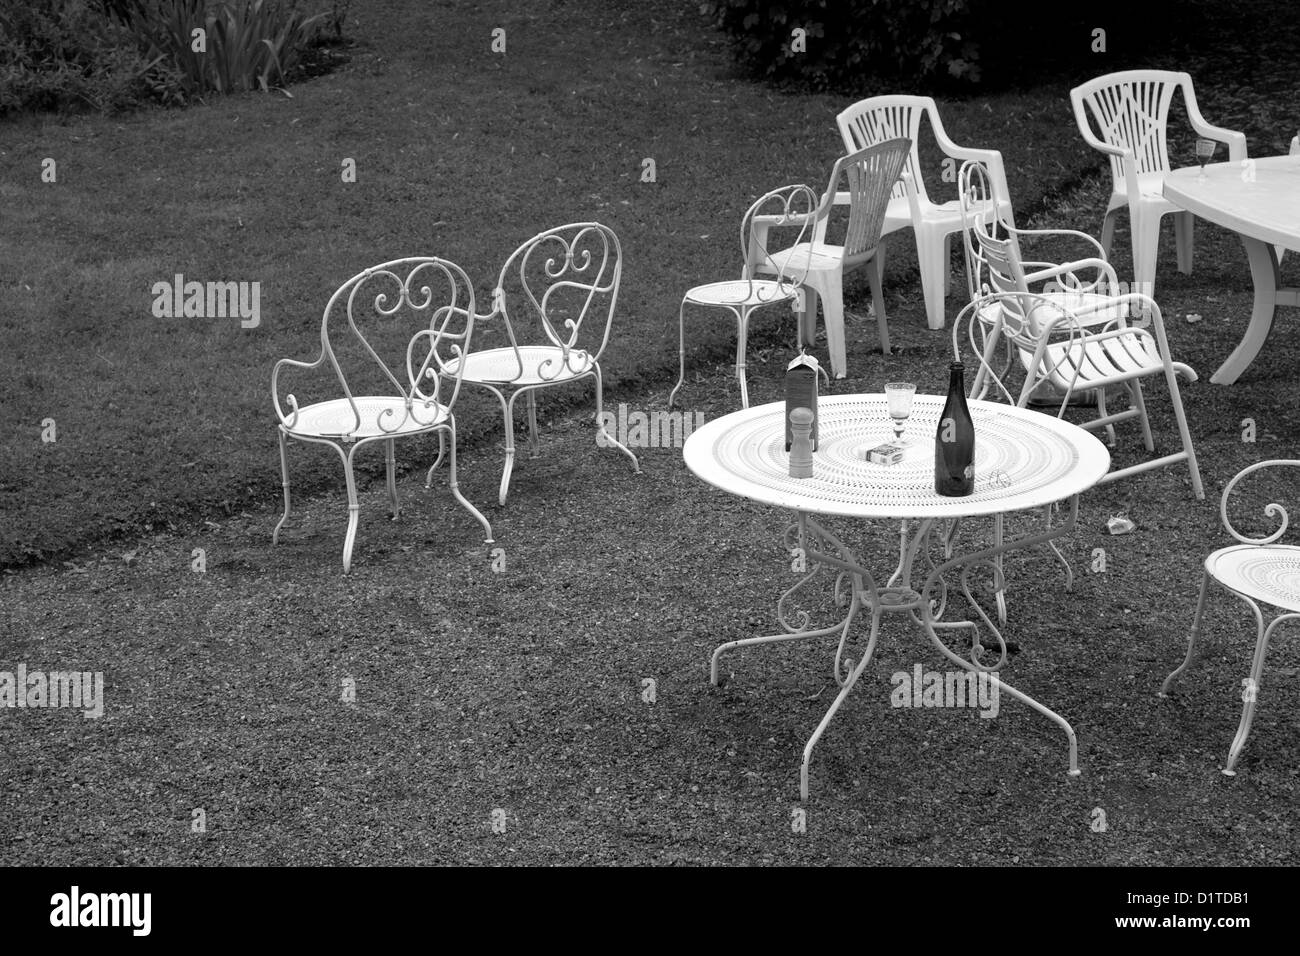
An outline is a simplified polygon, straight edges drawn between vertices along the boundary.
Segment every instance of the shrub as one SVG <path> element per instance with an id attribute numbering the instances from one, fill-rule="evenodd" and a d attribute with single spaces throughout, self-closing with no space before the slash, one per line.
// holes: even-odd
<path id="1" fill-rule="evenodd" d="M 156 90 L 167 87 L 168 73 L 161 61 L 143 55 L 128 26 L 104 16 L 100 9 L 83 0 L 0 0 L 0 114 L 22 110 L 68 110 L 87 107 L 103 111 L 124 109 L 157 97 Z"/>
<path id="2" fill-rule="evenodd" d="M 1175 0 L 1149 0 L 1141 5 L 1121 0 L 1097 0 L 1087 5 L 1061 3 L 1010 7 L 993 0 L 709 0 L 700 9 L 732 37 L 739 64 L 750 74 L 781 84 L 859 92 L 876 83 L 908 84 L 910 91 L 960 90 L 1050 80 L 1074 83 L 1102 73 L 1145 65 L 1144 59 L 1156 52 L 1169 53 L 1179 37 L 1194 33 L 1201 14 L 1178 7 Z M 1105 50 L 1096 49 L 1096 29 L 1105 30 Z M 795 49 L 795 29 L 805 30 L 802 49 Z"/>
<path id="3" fill-rule="evenodd" d="M 135 7 L 128 15 L 129 21 L 150 55 L 163 55 L 175 64 L 189 93 L 267 90 L 272 81 L 283 84 L 323 21 L 325 14 L 307 15 L 296 0 L 287 3 L 276 0 L 230 0 L 213 5 L 202 0 L 135 0 Z M 195 29 L 205 31 L 201 48 L 196 50 Z"/>

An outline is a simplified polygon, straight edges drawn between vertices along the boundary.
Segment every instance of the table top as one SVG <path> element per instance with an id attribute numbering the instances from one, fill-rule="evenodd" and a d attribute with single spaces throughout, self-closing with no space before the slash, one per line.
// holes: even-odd
<path id="1" fill-rule="evenodd" d="M 1293 250 L 1300 250 L 1300 156 L 1277 156 L 1254 159 L 1254 181 L 1243 181 L 1245 170 L 1240 163 L 1209 164 L 1205 169 L 1205 181 L 1199 181 L 1200 167 L 1181 168 L 1168 174 L 1164 184 L 1164 196 L 1197 216 L 1246 236 Z"/>
<path id="2" fill-rule="evenodd" d="M 719 489 L 770 505 L 811 513 L 869 518 L 945 518 L 995 514 L 1030 509 L 1063 500 L 1096 484 L 1110 469 L 1110 457 L 1105 445 L 1084 429 L 1044 413 L 986 401 L 968 401 L 976 432 L 975 493 L 962 499 L 939 496 L 934 489 L 934 445 L 945 397 L 917 394 L 904 436 L 912 441 L 902 461 L 891 466 L 866 462 L 865 451 L 894 438 L 884 394 L 819 396 L 819 448 L 814 454 L 814 477 L 807 479 L 790 478 L 784 442 L 784 401 L 738 411 L 710 421 L 689 436 L 682 451 L 688 468 L 698 477 Z"/>

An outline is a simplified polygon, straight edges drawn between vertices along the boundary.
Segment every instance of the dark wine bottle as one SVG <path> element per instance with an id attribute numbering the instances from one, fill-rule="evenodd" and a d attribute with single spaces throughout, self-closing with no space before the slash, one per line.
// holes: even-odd
<path id="1" fill-rule="evenodd" d="M 935 489 L 938 494 L 951 497 L 968 496 L 974 492 L 974 468 L 975 438 L 973 422 L 967 403 L 964 384 L 964 365 L 958 361 L 950 364 L 950 383 L 947 399 L 941 415 L 936 435 L 935 456 Z"/>

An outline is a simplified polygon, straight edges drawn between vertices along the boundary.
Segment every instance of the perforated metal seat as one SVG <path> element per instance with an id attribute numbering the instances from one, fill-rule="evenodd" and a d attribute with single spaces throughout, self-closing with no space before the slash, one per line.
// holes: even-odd
<path id="1" fill-rule="evenodd" d="M 385 396 L 368 396 L 354 398 L 355 408 L 346 398 L 318 403 L 299 409 L 297 420 L 288 431 L 292 437 L 319 437 L 357 439 L 408 435 L 424 431 L 434 427 L 448 418 L 449 410 L 437 402 L 425 403 L 417 400 L 409 405 L 405 399 Z"/>
<path id="2" fill-rule="evenodd" d="M 594 363 L 590 355 L 582 350 L 565 351 L 559 348 L 542 346 L 526 346 L 518 348 L 501 348 L 472 352 L 465 361 L 464 378 L 466 382 L 527 385 L 534 385 L 571 380 L 590 373 Z M 448 363 L 453 370 L 458 368 L 458 361 L 454 359 Z"/>
<path id="3" fill-rule="evenodd" d="M 1234 767 L 1248 738 L 1261 685 L 1265 656 L 1272 636 L 1282 623 L 1300 620 L 1300 547 L 1277 544 L 1290 525 L 1287 509 L 1274 501 L 1263 508 L 1266 516 L 1279 522 L 1278 530 L 1268 536 L 1253 538 L 1239 534 L 1228 516 L 1227 505 L 1234 488 L 1249 474 L 1272 467 L 1300 467 L 1300 459 L 1276 459 L 1258 463 L 1242 470 L 1225 487 L 1220 503 L 1220 516 L 1226 530 L 1240 543 L 1214 551 L 1205 560 L 1198 601 L 1184 662 L 1164 680 L 1158 696 L 1165 697 L 1173 683 L 1191 664 L 1200 632 L 1210 581 L 1215 581 L 1250 607 L 1257 624 L 1257 638 L 1250 676 L 1242 679 L 1243 712 L 1223 772 L 1230 776 L 1235 775 Z M 1267 625 L 1260 604 L 1268 605 L 1281 610 Z"/>

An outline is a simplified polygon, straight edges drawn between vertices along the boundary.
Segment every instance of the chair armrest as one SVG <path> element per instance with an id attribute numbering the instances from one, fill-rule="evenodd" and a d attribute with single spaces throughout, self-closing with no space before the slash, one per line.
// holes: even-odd
<path id="1" fill-rule="evenodd" d="M 1095 258 L 1106 260 L 1107 258 L 1105 251 L 1100 242 L 1094 237 L 1081 231 L 1064 229 L 1021 229 L 1013 227 L 1008 227 L 1017 237 L 1064 236 L 1076 237 L 1083 240 L 1090 244 L 1096 252 Z"/>
<path id="2" fill-rule="evenodd" d="M 1200 136 L 1224 143 L 1229 147 L 1229 162 L 1239 162 L 1247 158 L 1247 141 L 1243 133 L 1211 125 L 1203 118 L 1196 101 L 1192 85 L 1189 80 L 1181 85 L 1190 125 Z"/>
<path id="3" fill-rule="evenodd" d="M 1081 269 L 1096 268 L 1099 274 L 1098 279 L 1087 285 L 1080 283 L 1077 291 L 1093 291 L 1104 279 L 1108 280 L 1108 287 L 1115 290 L 1118 286 L 1117 275 L 1112 265 L 1103 258 L 1088 258 L 1058 265 L 1025 275 L 1026 283 L 1035 283 L 1058 276 L 1071 275 Z M 1100 308 L 1101 304 L 1096 304 L 1093 308 Z"/>
<path id="4" fill-rule="evenodd" d="M 273 370 L 271 389 L 271 395 L 277 416 L 281 424 L 290 430 L 296 426 L 299 411 L 296 397 L 291 393 L 286 396 L 286 400 L 292 411 L 292 415 L 286 416 L 280 404 L 278 393 L 278 378 L 282 368 L 288 367 L 308 369 L 316 369 L 324 362 L 325 354 L 323 350 L 321 354 L 315 361 L 310 363 L 289 359 L 283 359 L 277 362 Z"/>

